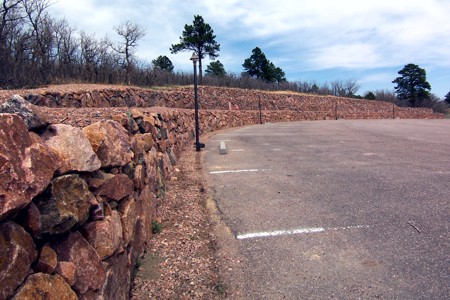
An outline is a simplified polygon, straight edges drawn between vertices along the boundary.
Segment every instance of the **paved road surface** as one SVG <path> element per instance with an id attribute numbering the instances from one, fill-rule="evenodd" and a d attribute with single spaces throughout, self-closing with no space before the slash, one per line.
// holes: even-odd
<path id="1" fill-rule="evenodd" d="M 208 140 L 205 158 L 206 168 L 215 199 L 224 220 L 238 239 L 238 249 L 245 259 L 243 264 L 246 299 L 321 299 L 328 298 L 351 299 L 450 299 L 450 120 L 383 120 L 355 121 L 339 120 L 269 124 L 252 126 L 219 133 Z M 228 151 L 228 155 L 219 155 L 219 141 L 225 141 Z"/>

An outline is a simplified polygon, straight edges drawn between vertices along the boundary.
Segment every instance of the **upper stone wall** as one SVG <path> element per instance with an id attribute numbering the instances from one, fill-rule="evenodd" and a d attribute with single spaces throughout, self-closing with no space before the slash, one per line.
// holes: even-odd
<path id="1" fill-rule="evenodd" d="M 311 114 L 324 114 L 326 119 L 374 119 L 397 118 L 443 118 L 442 114 L 434 114 L 431 109 L 423 108 L 401 108 L 389 102 L 354 99 L 330 96 L 309 95 L 289 92 L 269 92 L 254 90 L 201 86 L 198 91 L 200 109 L 226 110 L 238 108 L 240 110 L 258 110 L 260 106 L 262 110 L 287 110 L 302 112 L 306 115 Z M 40 106 L 55 108 L 69 107 L 78 108 L 136 107 L 160 107 L 194 109 L 193 87 L 182 87 L 170 89 L 145 89 L 133 87 L 102 86 L 88 85 L 83 89 L 69 91 L 61 89 L 44 89 L 21 91 L 18 93 L 31 103 Z"/>

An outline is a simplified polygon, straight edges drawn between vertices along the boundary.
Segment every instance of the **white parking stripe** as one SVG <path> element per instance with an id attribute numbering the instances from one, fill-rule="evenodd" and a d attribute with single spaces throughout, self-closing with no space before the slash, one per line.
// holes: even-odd
<path id="1" fill-rule="evenodd" d="M 269 169 L 243 169 L 241 170 L 233 170 L 215 171 L 211 171 L 208 173 L 213 174 L 218 174 L 235 173 L 251 172 L 266 171 L 271 170 Z"/>
<path id="2" fill-rule="evenodd" d="M 245 239 L 261 237 L 266 237 L 284 235 L 300 234 L 305 233 L 313 233 L 325 231 L 325 229 L 323 228 L 300 228 L 302 229 L 288 230 L 284 230 L 268 232 L 263 232 L 251 233 L 239 235 L 236 236 L 237 239 Z"/>
<path id="3" fill-rule="evenodd" d="M 325 228 L 321 227 L 313 228 L 302 228 L 291 230 L 280 230 L 268 232 L 259 232 L 243 234 L 235 235 L 238 240 L 254 238 L 263 237 L 268 237 L 284 235 L 304 234 L 311 233 L 315 233 L 327 231 L 333 231 L 351 229 L 367 228 L 372 227 L 369 225 L 356 225 L 352 226 L 341 227 Z"/>

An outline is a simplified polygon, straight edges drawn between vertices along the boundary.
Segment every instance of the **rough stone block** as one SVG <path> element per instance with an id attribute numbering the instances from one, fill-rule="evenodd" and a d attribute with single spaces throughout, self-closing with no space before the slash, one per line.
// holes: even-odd
<path id="1" fill-rule="evenodd" d="M 90 142 L 94 151 L 100 159 L 102 168 L 111 167 L 123 166 L 129 163 L 134 156 L 131 147 L 130 138 L 127 131 L 120 123 L 110 120 L 105 121 L 100 121 L 83 128 L 83 130 Z"/>
<path id="2" fill-rule="evenodd" d="M 88 220 L 91 203 L 97 203 L 96 199 L 89 190 L 88 186 L 78 175 L 73 174 L 56 177 L 52 182 L 48 189 L 43 193 L 36 197 L 34 201 L 38 208 L 41 214 L 41 234 L 59 234 L 67 231 L 77 224 L 81 224 Z"/>
<path id="3" fill-rule="evenodd" d="M 6 299 L 12 296 L 15 290 L 24 280 L 31 270 L 30 266 L 33 263 L 37 256 L 37 252 L 32 238 L 21 226 L 11 221 L 9 221 L 0 225 L 0 299 Z"/>
<path id="4" fill-rule="evenodd" d="M 101 162 L 93 150 L 91 145 L 81 129 L 67 125 L 62 124 L 50 125 L 42 136 L 45 143 L 57 156 L 61 160 L 61 165 L 57 171 L 62 174 L 72 171 L 87 172 L 92 172 L 98 170 L 101 166 Z"/>
<path id="5" fill-rule="evenodd" d="M 50 275 L 42 273 L 36 273 L 28 277 L 26 281 L 20 288 L 17 293 L 12 299 L 15 300 L 23 300 L 27 299 L 40 300 L 77 300 L 78 298 L 75 292 L 71 288 L 69 284 L 59 275 Z"/>
<path id="6" fill-rule="evenodd" d="M 104 284 L 106 277 L 105 269 L 98 254 L 95 250 L 83 236 L 78 232 L 72 232 L 66 237 L 56 242 L 52 243 L 53 248 L 57 254 L 59 262 L 71 262 L 75 268 L 75 279 L 72 287 L 80 294 L 84 294 L 89 290 L 94 291 L 100 289 Z"/>
<path id="7" fill-rule="evenodd" d="M 9 114 L 0 114 L 0 221 L 28 205 L 31 202 L 32 198 L 44 190 L 50 182 L 57 167 L 55 160 L 44 145 L 32 142 L 24 122 L 18 116 Z"/>

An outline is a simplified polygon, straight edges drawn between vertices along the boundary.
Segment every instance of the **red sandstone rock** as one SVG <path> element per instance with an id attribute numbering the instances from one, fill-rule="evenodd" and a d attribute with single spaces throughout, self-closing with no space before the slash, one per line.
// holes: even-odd
<path id="1" fill-rule="evenodd" d="M 152 236 L 152 219 L 155 212 L 156 202 L 156 198 L 155 194 L 151 192 L 151 191 L 148 185 L 139 195 L 139 199 L 136 203 L 136 209 L 138 216 L 138 218 L 144 222 L 144 234 L 145 234 L 142 238 L 146 241 L 150 240 Z"/>
<path id="2" fill-rule="evenodd" d="M 40 272 L 48 274 L 52 274 L 54 271 L 57 265 L 57 256 L 54 250 L 47 244 L 43 246 L 43 247 L 40 251 L 38 262 L 33 268 L 35 272 Z"/>
<path id="3" fill-rule="evenodd" d="M 135 201 L 133 197 L 129 197 L 128 199 L 121 202 L 119 206 L 119 212 L 121 213 L 121 217 L 123 232 L 123 241 L 125 246 L 129 244 L 132 239 L 134 235 L 134 232 L 136 220 L 136 206 Z"/>
<path id="4" fill-rule="evenodd" d="M 32 198 L 44 190 L 50 181 L 56 168 L 56 163 L 46 147 L 41 144 L 35 143 L 33 144 L 24 122 L 18 116 L 9 114 L 0 114 L 0 217 L 0 221 L 4 219 L 30 203 Z"/>
<path id="5" fill-rule="evenodd" d="M 39 235 L 41 228 L 41 215 L 38 208 L 37 207 L 32 201 L 28 206 L 27 208 L 22 211 L 19 220 L 20 218 L 20 225 L 24 227 L 27 231 L 31 232 L 33 236 L 35 236 Z"/>
<path id="6" fill-rule="evenodd" d="M 146 133 L 142 135 L 142 137 L 144 144 L 144 151 L 146 152 L 150 150 L 155 144 L 155 143 L 154 139 L 152 135 L 148 133 Z"/>
<path id="7" fill-rule="evenodd" d="M 95 203 L 96 199 L 89 190 L 88 185 L 77 175 L 73 174 L 58 177 L 53 180 L 47 192 L 37 196 L 35 202 L 41 214 L 41 234 L 57 234 L 66 232 L 74 226 L 83 223 L 88 219 L 91 203 Z"/>
<path id="8" fill-rule="evenodd" d="M 101 170 L 98 170 L 98 171 L 90 173 L 89 175 L 85 176 L 84 177 L 84 178 L 87 182 L 90 188 L 90 189 L 95 190 L 102 186 L 106 181 L 114 177 L 115 175 L 108 173 L 105 172 Z"/>
<path id="9" fill-rule="evenodd" d="M 6 299 L 13 295 L 14 290 L 20 285 L 29 273 L 31 264 L 33 263 L 37 256 L 37 252 L 32 238 L 24 229 L 17 224 L 11 221 L 9 221 L 0 225 L 0 299 Z"/>
<path id="10" fill-rule="evenodd" d="M 127 196 L 131 194 L 134 186 L 132 181 L 127 175 L 123 174 L 117 174 L 110 178 L 105 181 L 99 188 L 95 193 L 97 195 L 106 197 L 112 200 L 118 201 Z"/>
<path id="11" fill-rule="evenodd" d="M 144 169 L 143 165 L 137 165 L 134 170 L 133 179 L 133 181 L 135 189 L 140 190 L 142 190 L 144 187 L 144 178 L 145 174 L 144 173 Z"/>
<path id="12" fill-rule="evenodd" d="M 46 131 L 42 136 L 46 144 L 59 158 L 62 163 L 58 170 L 60 174 L 63 174 L 71 171 L 90 172 L 97 170 L 101 167 L 101 162 L 93 150 L 91 145 L 81 129 L 67 125 L 61 124 L 56 124 L 48 127 Z"/>
<path id="13" fill-rule="evenodd" d="M 113 209 L 111 216 L 106 216 L 103 220 L 90 222 L 85 225 L 83 229 L 83 234 L 86 239 L 94 248 L 101 259 L 111 256 L 116 250 L 122 242 L 123 236 L 122 224 L 119 213 Z"/>
<path id="14" fill-rule="evenodd" d="M 76 269 L 75 265 L 71 262 L 65 261 L 62 261 L 58 262 L 56 267 L 55 269 L 55 273 L 56 273 L 63 277 L 70 286 L 74 285 L 76 280 Z"/>
<path id="15" fill-rule="evenodd" d="M 111 257 L 106 260 L 105 264 L 108 265 L 106 273 L 106 280 L 103 286 L 99 290 L 93 291 L 89 291 L 82 295 L 80 295 L 80 300 L 100 299 L 129 300 L 129 287 L 131 283 L 131 271 L 128 265 L 128 260 L 126 251 Z"/>
<path id="16" fill-rule="evenodd" d="M 11 299 L 18 300 L 32 299 L 35 300 L 77 300 L 78 298 L 75 292 L 71 288 L 69 284 L 59 275 L 50 275 L 42 273 L 35 273 L 37 274 L 30 275 L 25 282 L 18 291 L 17 294 Z"/>
<path id="17" fill-rule="evenodd" d="M 79 232 L 72 232 L 65 238 L 51 245 L 56 251 L 58 257 L 58 261 L 72 262 L 75 267 L 76 273 L 75 281 L 72 286 L 78 293 L 83 294 L 90 290 L 96 290 L 102 287 L 106 278 L 106 275 L 104 267 L 101 262 L 100 258 L 95 250 L 83 237 Z"/>
<path id="18" fill-rule="evenodd" d="M 88 138 L 95 152 L 100 159 L 102 167 L 110 167 L 123 166 L 130 162 L 133 157 L 133 153 L 131 150 L 130 137 L 124 127 L 117 122 L 109 120 L 95 123 L 83 128 L 83 131 Z"/>

